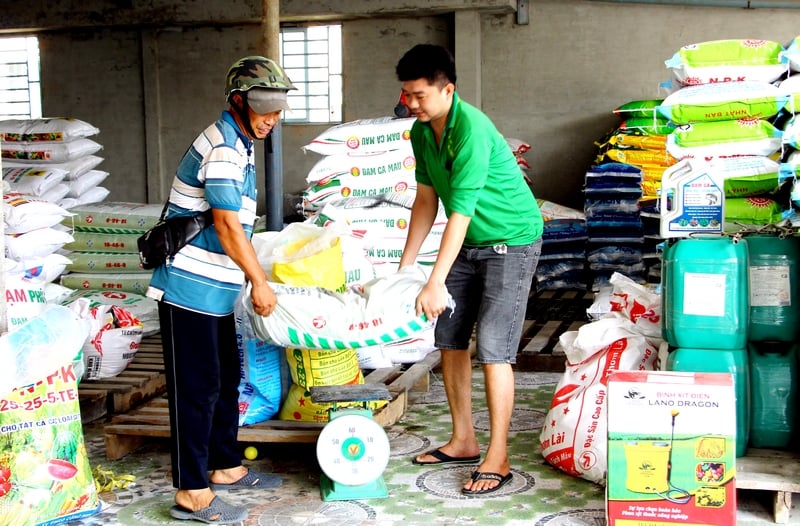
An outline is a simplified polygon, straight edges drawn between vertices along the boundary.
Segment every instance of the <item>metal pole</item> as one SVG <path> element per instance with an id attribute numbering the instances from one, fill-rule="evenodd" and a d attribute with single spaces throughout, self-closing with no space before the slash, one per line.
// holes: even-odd
<path id="1" fill-rule="evenodd" d="M 267 231 L 279 231 L 283 229 L 283 177 L 282 154 L 282 131 L 281 122 L 278 122 L 265 142 L 265 157 L 266 225 Z M 279 0 L 262 0 L 262 25 L 263 39 L 262 46 L 264 56 L 280 63 L 281 55 L 279 47 L 280 17 Z"/>

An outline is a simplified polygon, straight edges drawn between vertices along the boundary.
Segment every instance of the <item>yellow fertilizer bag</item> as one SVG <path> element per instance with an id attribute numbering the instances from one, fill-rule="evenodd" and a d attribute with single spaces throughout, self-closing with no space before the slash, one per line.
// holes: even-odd
<path id="1" fill-rule="evenodd" d="M 285 350 L 293 381 L 284 400 L 278 415 L 279 420 L 319 422 L 329 421 L 328 412 L 334 405 L 330 403 L 316 403 L 311 400 L 311 386 L 330 385 L 359 385 L 364 383 L 364 375 L 359 367 L 357 354 L 355 350 L 332 351 L 324 351 L 293 348 Z M 386 405 L 387 401 L 366 402 L 366 407 L 373 411 Z M 364 406 L 364 403 L 353 402 L 349 403 L 337 403 L 338 407 L 357 406 Z"/>
<path id="2" fill-rule="evenodd" d="M 101 506 L 94 482 L 84 441 L 78 395 L 78 378 L 73 366 L 72 359 L 89 333 L 87 326 L 65 307 L 51 306 L 46 311 L 15 331 L 0 338 L 0 351 L 4 364 L 0 379 L 0 524 L 7 526 L 55 525 L 70 522 L 97 513 Z"/>
<path id="3" fill-rule="evenodd" d="M 343 230 L 302 223 L 292 223 L 278 233 L 269 232 L 255 235 L 253 239 L 253 245 L 260 264 L 265 271 L 270 281 L 298 287 L 307 287 L 312 286 L 335 291 L 343 291 L 345 284 L 345 271 L 340 236 Z"/>
<path id="4" fill-rule="evenodd" d="M 330 246 L 322 247 L 317 251 L 307 249 L 308 254 L 304 256 L 299 256 L 287 262 L 277 262 L 273 264 L 272 270 L 275 280 L 281 283 L 297 286 L 317 286 L 331 290 L 343 290 L 345 283 L 345 275 L 340 238 L 332 238 Z M 294 254 L 299 253 L 301 249 L 308 245 L 303 245 Z"/>
<path id="5" fill-rule="evenodd" d="M 644 164 L 667 167 L 674 164 L 678 161 L 668 153 L 667 154 L 666 149 L 660 150 L 656 150 L 629 148 L 611 148 L 605 152 L 605 156 L 614 161 L 638 166 Z"/>
<path id="6" fill-rule="evenodd" d="M 639 135 L 624 133 L 620 131 L 612 135 L 609 139 L 609 144 L 622 148 L 636 148 L 654 150 L 666 150 L 666 135 Z"/>
<path id="7" fill-rule="evenodd" d="M 280 420 L 315 422 L 320 422 L 324 423 L 329 421 L 329 412 L 333 405 L 330 403 L 316 403 L 311 400 L 311 395 L 310 390 L 304 389 L 300 386 L 296 384 L 292 384 L 289 389 L 278 416 Z M 388 402 L 382 401 L 366 402 L 366 407 L 370 409 L 375 410 L 385 406 Z M 355 402 L 349 403 L 336 403 L 337 407 L 363 407 L 363 403 Z M 362 376 L 362 381 L 357 383 L 364 383 Z"/>
<path id="8" fill-rule="evenodd" d="M 357 354 L 353 349 L 335 350 L 317 350 L 294 348 L 286 348 L 286 356 L 293 383 L 307 389 L 317 386 L 357 384 L 363 383 L 363 377 L 359 366 Z"/>

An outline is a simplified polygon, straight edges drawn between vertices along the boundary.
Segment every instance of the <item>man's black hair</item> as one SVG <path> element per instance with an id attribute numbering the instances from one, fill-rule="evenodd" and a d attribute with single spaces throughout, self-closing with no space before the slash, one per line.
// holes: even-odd
<path id="1" fill-rule="evenodd" d="M 410 81 L 425 78 L 432 84 L 436 83 L 443 87 L 448 83 L 456 84 L 456 73 L 454 56 L 447 49 L 439 45 L 427 44 L 418 44 L 404 54 L 396 66 L 396 73 L 399 81 Z"/>

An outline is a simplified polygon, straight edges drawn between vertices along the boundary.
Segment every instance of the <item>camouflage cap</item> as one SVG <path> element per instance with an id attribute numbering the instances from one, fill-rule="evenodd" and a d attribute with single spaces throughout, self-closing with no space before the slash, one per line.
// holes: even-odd
<path id="1" fill-rule="evenodd" d="M 245 92 L 255 87 L 268 89 L 289 90 L 296 89 L 281 66 L 274 61 L 262 56 L 248 56 L 238 60 L 230 67 L 226 79 L 225 96 L 228 100 L 232 92 Z"/>

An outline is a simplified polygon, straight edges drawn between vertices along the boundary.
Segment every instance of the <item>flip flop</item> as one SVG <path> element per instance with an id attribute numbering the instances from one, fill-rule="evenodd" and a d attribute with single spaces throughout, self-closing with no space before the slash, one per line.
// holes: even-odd
<path id="1" fill-rule="evenodd" d="M 496 486 L 476 491 L 464 489 L 462 487 L 462 494 L 469 496 L 484 495 L 492 493 L 498 490 L 511 481 L 513 477 L 513 473 L 510 472 L 505 476 L 492 472 L 480 472 L 476 471 L 471 474 L 471 479 L 474 483 L 480 480 L 494 480 L 499 482 Z"/>
<path id="2" fill-rule="evenodd" d="M 215 491 L 237 489 L 271 489 L 279 487 L 282 483 L 282 479 L 278 476 L 273 474 L 267 474 L 261 473 L 250 468 L 246 475 L 235 482 L 230 484 L 219 484 L 211 482 L 209 484 L 210 488 Z"/>
<path id="3" fill-rule="evenodd" d="M 232 505 L 215 496 L 208 507 L 202 509 L 197 511 L 191 511 L 177 505 L 170 507 L 170 516 L 179 520 L 190 520 L 203 522 L 209 524 L 235 524 L 244 521 L 248 516 L 248 509 Z"/>
<path id="4" fill-rule="evenodd" d="M 425 454 L 432 456 L 437 459 L 437 461 L 429 462 L 424 462 L 418 461 L 416 457 L 412 459 L 412 463 L 416 465 L 424 465 L 457 464 L 473 464 L 480 461 L 480 455 L 477 455 L 469 457 L 454 457 L 442 452 L 439 448 L 429 451 Z"/>

